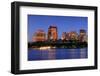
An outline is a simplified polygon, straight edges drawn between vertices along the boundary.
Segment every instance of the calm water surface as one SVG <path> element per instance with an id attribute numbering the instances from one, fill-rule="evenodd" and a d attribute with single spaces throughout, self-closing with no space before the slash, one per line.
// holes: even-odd
<path id="1" fill-rule="evenodd" d="M 28 50 L 28 59 L 29 61 L 34 60 L 47 60 L 60 59 L 74 59 L 87 58 L 88 57 L 87 54 L 87 48 L 77 49 L 56 49 L 42 50 L 38 50 L 30 48 Z"/>

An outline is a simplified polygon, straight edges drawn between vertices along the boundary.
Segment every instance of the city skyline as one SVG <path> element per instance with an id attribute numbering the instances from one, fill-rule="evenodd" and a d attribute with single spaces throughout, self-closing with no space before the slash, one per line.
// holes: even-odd
<path id="1" fill-rule="evenodd" d="M 43 29 L 46 34 L 47 34 L 49 26 L 52 25 L 57 26 L 58 30 L 58 39 L 60 39 L 62 35 L 63 32 L 69 32 L 74 31 L 78 33 L 79 35 L 79 30 L 81 29 L 85 29 L 87 32 L 87 26 L 88 22 L 86 21 L 88 21 L 87 17 L 76 17 L 72 16 L 74 17 L 70 16 L 51 16 L 37 15 L 28 15 L 28 41 L 31 42 L 32 40 L 33 33 L 37 31 L 39 29 Z"/>
<path id="2" fill-rule="evenodd" d="M 82 42 L 86 41 L 87 43 L 87 37 L 86 30 L 82 29 L 80 29 L 80 33 L 78 35 L 78 33 L 74 31 L 66 32 L 62 32 L 62 34 L 61 38 L 58 39 L 58 34 L 57 27 L 55 26 L 50 26 L 48 29 L 48 34 L 45 33 L 44 30 L 38 29 L 40 30 L 38 30 L 34 33 L 32 38 L 32 42 L 34 42 L 41 41 L 39 42 L 43 41 L 47 41 L 50 40 L 55 41 L 60 40 L 64 41 L 62 40 L 68 40 L 66 41 L 71 40 L 77 40 L 81 42 Z"/>

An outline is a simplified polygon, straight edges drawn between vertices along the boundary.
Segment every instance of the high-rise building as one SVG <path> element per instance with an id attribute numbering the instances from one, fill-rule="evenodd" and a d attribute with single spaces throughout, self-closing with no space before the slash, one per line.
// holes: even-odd
<path id="1" fill-rule="evenodd" d="M 66 40 L 66 32 L 63 32 L 62 35 L 61 39 L 64 40 Z"/>
<path id="2" fill-rule="evenodd" d="M 83 39 L 83 42 L 88 42 L 88 38 L 86 34 Z"/>
<path id="3" fill-rule="evenodd" d="M 87 39 L 86 30 L 82 29 L 80 31 L 79 37 L 79 41 L 82 42 L 87 42 Z"/>
<path id="4" fill-rule="evenodd" d="M 56 26 L 50 26 L 48 29 L 48 40 L 51 40 L 56 41 L 58 39 L 58 35 L 57 28 Z"/>
<path id="5" fill-rule="evenodd" d="M 38 30 L 34 33 L 33 37 L 32 41 L 33 39 L 33 42 L 41 41 L 45 41 L 46 40 L 46 36 L 45 32 L 41 29 Z"/>
<path id="6" fill-rule="evenodd" d="M 78 40 L 78 36 L 77 32 L 73 31 L 71 32 L 69 32 L 69 40 Z"/>
<path id="7" fill-rule="evenodd" d="M 82 29 L 80 29 L 80 35 L 86 35 L 86 30 Z"/>
<path id="8" fill-rule="evenodd" d="M 71 34 L 68 32 L 66 32 L 66 40 L 70 40 L 70 38 Z"/>

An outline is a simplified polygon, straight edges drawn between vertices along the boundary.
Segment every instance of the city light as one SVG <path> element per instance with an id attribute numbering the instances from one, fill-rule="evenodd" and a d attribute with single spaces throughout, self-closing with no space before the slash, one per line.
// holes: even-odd
<path id="1" fill-rule="evenodd" d="M 33 35 L 33 40 L 32 38 L 33 42 L 38 42 L 41 41 L 39 42 L 43 41 L 41 42 L 51 40 L 51 41 L 55 41 L 60 40 L 58 38 L 59 28 L 58 30 L 57 26 L 51 26 L 48 28 L 48 32 L 47 33 L 43 31 L 45 30 L 40 29 L 36 31 Z M 76 40 L 80 42 L 87 42 L 87 37 L 86 30 L 82 29 L 78 30 L 80 31 L 79 35 L 78 33 L 74 31 L 66 32 L 67 31 L 63 32 L 62 31 L 62 35 L 60 39 L 63 41 Z"/>

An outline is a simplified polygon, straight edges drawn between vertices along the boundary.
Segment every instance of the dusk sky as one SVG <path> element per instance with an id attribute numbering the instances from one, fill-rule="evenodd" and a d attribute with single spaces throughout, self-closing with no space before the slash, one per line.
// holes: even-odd
<path id="1" fill-rule="evenodd" d="M 61 38 L 62 32 L 65 32 L 76 31 L 78 34 L 80 29 L 85 29 L 87 32 L 88 26 L 88 17 L 84 17 L 72 16 L 57 16 L 43 15 L 28 15 L 28 41 L 32 41 L 32 37 L 35 31 L 37 31 L 39 29 L 43 29 L 45 32 L 47 34 L 49 26 L 52 25 L 57 26 L 58 32 L 58 38 Z"/>

